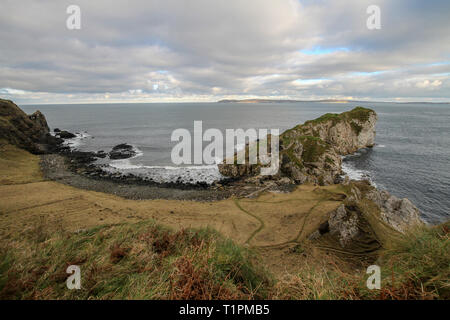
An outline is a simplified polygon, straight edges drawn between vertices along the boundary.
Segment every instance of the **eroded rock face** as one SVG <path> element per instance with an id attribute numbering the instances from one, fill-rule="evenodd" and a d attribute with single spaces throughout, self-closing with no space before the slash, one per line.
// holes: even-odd
<path id="1" fill-rule="evenodd" d="M 40 143 L 44 143 L 49 135 L 49 128 L 46 120 L 43 114 L 39 111 L 37 111 L 31 115 L 26 114 L 15 104 L 9 100 L 0 99 L 0 138 L 6 140 L 7 142 L 34 153 L 41 153 L 45 151 Z"/>
<path id="2" fill-rule="evenodd" d="M 406 199 L 400 199 L 390 194 L 386 191 L 381 191 L 374 189 L 367 194 L 366 198 L 373 201 L 380 209 L 382 219 L 396 230 L 403 233 L 409 228 L 423 224 L 423 222 L 420 218 L 420 212 L 418 208 L 412 204 L 410 200 Z"/>
<path id="3" fill-rule="evenodd" d="M 374 110 L 358 107 L 350 111 L 339 114 L 327 114 L 317 119 L 306 122 L 287 131 L 280 135 L 280 176 L 288 177 L 298 184 L 309 182 L 321 184 L 332 184 L 341 173 L 341 156 L 353 153 L 359 149 L 373 146 L 375 138 L 375 127 L 377 116 Z M 218 166 L 222 175 L 230 177 L 243 177 L 260 174 L 261 165 L 252 165 L 222 164 Z"/>
<path id="4" fill-rule="evenodd" d="M 307 121 L 301 128 L 303 134 L 320 137 L 324 141 L 333 146 L 336 152 L 341 155 L 346 155 L 351 154 L 362 148 L 373 147 L 376 133 L 375 128 L 377 117 L 376 113 L 370 109 L 360 108 L 356 108 L 351 111 L 337 115 L 331 114 L 327 114 L 315 120 Z"/>
<path id="5" fill-rule="evenodd" d="M 358 217 L 357 213 L 353 211 L 347 210 L 344 204 L 341 204 L 335 211 L 331 212 L 328 220 L 329 232 L 333 235 L 337 236 L 342 247 L 348 246 L 355 237 L 359 234 L 358 221 Z"/>
<path id="6" fill-rule="evenodd" d="M 346 248 L 354 246 L 365 241 L 365 246 L 369 247 L 378 240 L 379 236 L 387 235 L 394 230 L 400 233 L 405 233 L 410 229 L 424 224 L 420 217 L 420 211 L 407 199 L 400 199 L 390 194 L 386 191 L 379 191 L 367 181 L 348 182 L 345 202 L 335 210 L 329 213 L 326 223 L 328 229 L 323 229 L 324 223 L 314 232 L 309 237 L 310 240 L 314 240 L 319 239 L 324 232 L 324 230 L 328 230 L 339 242 L 342 248 Z M 391 230 L 386 233 L 386 229 L 382 228 L 388 228 Z M 381 217 L 384 223 L 379 222 Z M 374 235 L 378 232 L 378 236 Z"/>

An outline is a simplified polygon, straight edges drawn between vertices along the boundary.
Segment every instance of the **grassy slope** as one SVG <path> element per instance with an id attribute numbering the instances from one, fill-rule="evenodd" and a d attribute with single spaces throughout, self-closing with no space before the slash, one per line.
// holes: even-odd
<path id="1" fill-rule="evenodd" d="M 324 250 L 306 240 L 306 236 L 321 223 L 326 213 L 340 204 L 338 195 L 346 189 L 303 187 L 291 194 L 266 194 L 254 200 L 246 199 L 207 203 L 172 201 L 128 201 L 109 195 L 79 190 L 51 182 L 42 182 L 38 169 L 37 158 L 15 148 L 3 145 L 0 157 L 0 175 L 2 179 L 0 190 L 0 298 L 65 299 L 109 299 L 113 298 L 156 299 L 213 299 L 246 298 L 300 299 L 449 298 L 449 225 L 421 229 L 402 237 L 386 237 L 390 241 L 383 241 L 384 248 L 370 262 L 356 257 L 357 265 L 345 254 Z M 365 290 L 365 266 L 374 262 L 381 266 L 382 274 L 382 291 Z M 82 290 L 72 291 L 65 289 L 66 267 L 71 264 L 80 264 L 82 272 Z M 212 229 L 220 230 L 233 240 L 228 239 Z M 161 225 L 171 225 L 175 229 L 169 229 Z M 10 184 L 20 180 L 20 185 Z M 375 232 L 387 234 L 381 229 Z M 182 229 L 190 224 L 193 228 Z M 224 228 L 228 224 L 235 227 Z"/>
<path id="2" fill-rule="evenodd" d="M 0 139 L 0 168 L 4 168 L 8 170 L 0 176 L 0 185 L 17 184 L 31 182 L 43 181 L 42 177 L 39 172 L 39 158 L 35 157 L 28 157 L 29 153 L 26 151 L 19 149 L 8 144 L 4 141 Z"/>
<path id="3" fill-rule="evenodd" d="M 0 298 L 35 299 L 232 299 L 252 297 L 262 298 L 268 295 L 265 291 L 270 280 L 264 270 L 255 267 L 250 261 L 251 256 L 248 250 L 238 246 L 210 229 L 172 231 L 149 220 L 134 224 L 124 224 L 112 226 L 101 226 L 78 233 L 66 232 L 62 230 L 50 234 L 44 222 L 36 227 L 4 243 L 0 255 Z M 73 264 L 81 266 L 82 290 L 67 290 L 66 285 L 66 267 Z"/>
<path id="4" fill-rule="evenodd" d="M 61 230 L 50 233 L 44 220 L 40 224 L 7 240 L 3 239 L 0 248 L 0 298 L 17 299 L 245 299 L 425 299 L 439 298 L 449 299 L 449 289 L 448 224 L 430 229 L 417 230 L 412 234 L 392 244 L 392 248 L 384 250 L 377 262 L 382 271 L 382 290 L 370 291 L 365 287 L 366 273 L 348 268 L 342 257 L 331 255 L 310 256 L 304 252 L 313 249 L 305 245 L 296 247 L 292 254 L 296 256 L 302 266 L 296 273 L 288 273 L 276 280 L 261 264 L 257 263 L 258 254 L 233 242 L 210 229 L 172 231 L 149 220 L 133 224 L 107 225 L 76 233 Z M 67 277 L 65 270 L 71 264 L 80 265 L 82 274 L 82 290 L 67 290 L 65 282 Z"/>

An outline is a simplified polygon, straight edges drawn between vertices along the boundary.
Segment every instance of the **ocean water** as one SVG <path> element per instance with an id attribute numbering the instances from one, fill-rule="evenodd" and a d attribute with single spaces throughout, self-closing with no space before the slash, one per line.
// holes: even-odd
<path id="1" fill-rule="evenodd" d="M 406 197 L 419 207 L 425 220 L 431 223 L 437 223 L 450 218 L 450 105 L 374 103 L 367 104 L 357 103 L 309 103 L 234 104 L 230 103 L 162 103 L 138 104 L 47 105 L 21 106 L 26 112 L 31 113 L 38 109 L 44 113 L 51 128 L 57 128 L 79 133 L 78 137 L 70 142 L 73 148 L 86 151 L 110 150 L 114 146 L 120 143 L 131 143 L 139 153 L 132 159 L 107 161 L 108 168 L 112 171 L 130 172 L 151 177 L 157 181 L 174 181 L 180 177 L 185 181 L 200 181 L 211 182 L 221 178 L 216 165 L 208 165 L 200 166 L 188 165 L 181 167 L 174 166 L 171 160 L 171 150 L 178 142 L 171 142 L 171 135 L 174 129 L 183 128 L 193 132 L 194 121 L 203 120 L 203 131 L 209 128 L 226 129 L 249 128 L 278 129 L 282 132 L 287 129 L 328 112 L 341 112 L 349 110 L 358 105 L 373 108 L 378 115 L 376 146 L 372 149 L 363 150 L 344 159 L 343 169 L 352 179 L 368 179 L 380 189 L 385 189 L 399 197 Z"/>

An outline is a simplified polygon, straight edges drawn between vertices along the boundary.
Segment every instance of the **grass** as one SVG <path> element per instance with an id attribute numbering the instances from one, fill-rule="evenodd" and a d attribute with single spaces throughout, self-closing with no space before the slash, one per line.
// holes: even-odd
<path id="1" fill-rule="evenodd" d="M 267 273 L 261 268 L 252 263 L 252 251 L 236 245 L 210 229 L 172 231 L 156 224 L 152 221 L 99 227 L 75 233 L 62 230 L 51 234 L 44 220 L 41 224 L 14 237 L 3 241 L 0 250 L 0 299 L 238 299 L 263 298 L 267 295 L 265 291 L 271 280 Z M 70 265 L 79 265 L 81 269 L 82 290 L 67 290 L 66 285 L 67 274 L 65 269 Z"/>
<path id="2" fill-rule="evenodd" d="M 17 235 L 3 240 L 0 249 L 0 299 L 296 299 L 449 299 L 450 277 L 449 237 L 450 223 L 434 227 L 422 227 L 394 240 L 381 251 L 377 261 L 356 267 L 350 265 L 344 256 L 325 251 L 315 256 L 310 254 L 313 247 L 308 242 L 293 250 L 302 266 L 296 274 L 286 274 L 275 280 L 258 262 L 258 256 L 250 250 L 238 245 L 210 229 L 186 229 L 175 232 L 156 224 L 152 220 L 131 224 L 107 225 L 76 232 L 68 232 L 60 228 L 55 233 L 43 220 L 40 224 Z M 365 268 L 369 264 L 378 264 L 382 269 L 382 290 L 368 290 L 365 284 L 366 279 Z M 73 264 L 81 266 L 82 290 L 67 290 L 66 285 L 66 268 Z"/>
<path id="3" fill-rule="evenodd" d="M 311 136 L 301 136 L 300 140 L 303 146 L 302 159 L 305 162 L 315 162 L 319 160 L 319 159 L 325 152 L 328 148 L 328 146 L 324 141 L 319 138 Z"/>
<path id="4" fill-rule="evenodd" d="M 356 270 L 346 269 L 346 265 L 341 256 L 331 255 L 323 255 L 321 259 L 309 260 L 296 275 L 287 275 L 274 285 L 271 298 L 276 299 L 376 299 L 386 300 L 429 299 L 441 299 L 448 300 L 450 296 L 450 255 L 449 238 L 450 222 L 436 227 L 425 227 L 411 231 L 410 233 L 392 242 L 389 247 L 380 252 L 378 260 L 372 263 L 380 266 L 381 272 L 381 290 L 369 290 L 366 285 L 367 276 L 364 271 L 369 263 Z"/>
<path id="5" fill-rule="evenodd" d="M 434 227 L 421 227 L 410 232 L 388 246 L 379 259 L 381 265 L 385 266 L 382 270 L 382 276 L 385 280 L 384 287 L 380 295 L 387 299 L 431 299 L 435 298 L 450 299 L 450 222 Z"/>
<path id="6" fill-rule="evenodd" d="M 326 122 L 332 121 L 333 125 L 341 121 L 357 120 L 361 122 L 364 122 L 368 120 L 371 113 L 375 112 L 370 109 L 362 107 L 356 107 L 350 111 L 345 112 L 340 114 L 330 113 L 325 114 L 318 118 L 313 120 L 306 121 L 304 125 L 325 123 Z"/>
<path id="7" fill-rule="evenodd" d="M 297 274 L 287 274 L 274 285 L 272 292 L 271 299 L 294 300 L 331 300 L 354 299 L 359 299 L 357 288 L 362 275 L 352 273 L 350 270 L 342 271 L 338 264 L 343 263 L 338 257 L 331 255 L 325 255 L 319 259 L 309 259 Z"/>
<path id="8" fill-rule="evenodd" d="M 0 184 L 4 185 L 9 184 L 19 184 L 23 183 L 41 181 L 43 180 L 39 171 L 39 158 L 35 157 L 31 159 L 27 157 L 28 153 L 25 151 L 12 146 L 0 138 Z"/>
<path id="9" fill-rule="evenodd" d="M 283 146 L 291 146 L 290 148 L 280 151 L 285 154 L 289 157 L 290 161 L 300 168 L 304 168 L 304 163 L 308 163 L 315 162 L 319 161 L 323 154 L 329 149 L 329 145 L 321 139 L 317 137 L 313 136 L 301 136 L 297 139 L 299 140 L 303 147 L 300 159 L 294 152 L 295 145 L 291 144 L 292 140 L 289 136 L 283 136 Z M 332 160 L 328 158 L 330 163 L 332 163 Z"/>
<path id="10" fill-rule="evenodd" d="M 355 133 L 359 135 L 359 134 L 362 130 L 362 126 L 361 126 L 358 124 L 352 121 L 351 123 L 350 121 L 350 124 Z"/>
<path id="11" fill-rule="evenodd" d="M 213 202 L 193 207 L 188 201 L 181 204 L 187 209 L 177 216 L 163 212 L 164 207 L 158 207 L 159 202 L 146 202 L 144 207 L 137 206 L 145 202 L 126 202 L 95 194 L 95 198 L 89 193 L 83 191 L 74 211 L 64 211 L 71 202 L 60 202 L 24 211 L 12 211 L 28 206 L 13 197 L 17 194 L 28 194 L 37 205 L 39 197 L 44 198 L 57 191 L 53 185 L 43 193 L 44 183 L 23 183 L 40 181 L 38 158 L 6 145 L 0 145 L 0 168 L 2 180 L 2 227 L 0 234 L 0 299 L 449 299 L 450 277 L 449 234 L 450 222 L 439 226 L 416 229 L 403 236 L 391 234 L 392 230 L 379 221 L 379 210 L 371 201 L 360 201 L 356 204 L 350 204 L 363 213 L 367 223 L 362 227 L 369 227 L 381 246 L 368 260 L 362 254 L 351 258 L 351 253 L 321 248 L 318 243 L 301 240 L 291 254 L 282 247 L 273 248 L 265 259 L 245 246 L 241 246 L 209 228 L 187 229 L 175 232 L 149 219 L 148 213 L 155 207 L 160 208 L 153 215 L 165 218 L 164 223 L 176 226 L 176 221 L 191 213 L 219 229 L 227 219 L 238 219 L 241 215 L 232 215 L 234 207 L 225 205 L 215 208 Z M 267 207 L 252 205 L 267 227 L 282 226 L 280 216 L 301 212 L 303 202 L 316 199 L 306 185 L 291 194 L 264 195 Z M 382 272 L 382 289 L 371 291 L 365 287 L 367 264 L 379 264 Z M 66 286 L 66 267 L 72 264 L 81 266 L 82 290 L 68 290 Z M 340 185 L 326 198 L 331 200 L 334 193 L 351 195 L 354 184 L 363 194 L 372 189 L 369 184 L 352 182 L 349 186 Z M 268 230 L 266 235 L 297 234 L 298 227 Z M 122 223 L 130 214 L 127 208 L 144 217 L 140 223 Z M 255 227 L 226 233 L 237 241 L 241 238 L 235 234 L 250 234 Z M 327 212 L 323 203 L 308 218 L 308 222 Z M 64 186 L 58 184 L 59 192 L 67 192 L 62 199 L 80 193 L 77 189 L 62 190 Z M 114 208 L 113 220 L 101 211 L 102 208 Z M 267 259 L 276 260 L 281 268 L 270 266 Z M 174 202 L 167 202 L 168 208 L 180 210 Z M 212 218 L 218 216 L 220 224 L 211 224 Z M 272 270 L 273 275 L 265 270 L 265 264 Z M 87 219 L 90 224 L 77 224 Z M 99 217 L 109 219 L 107 225 Z M 318 188 L 317 193 L 329 190 Z M 289 266 L 288 272 L 279 270 Z M 239 223 L 243 225 L 248 221 L 243 219 Z M 185 220 L 184 225 L 191 224 L 190 220 Z M 9 184 L 20 182 L 18 186 Z M 205 216 L 204 212 L 214 213 Z M 279 253 L 281 258 L 274 258 Z"/>

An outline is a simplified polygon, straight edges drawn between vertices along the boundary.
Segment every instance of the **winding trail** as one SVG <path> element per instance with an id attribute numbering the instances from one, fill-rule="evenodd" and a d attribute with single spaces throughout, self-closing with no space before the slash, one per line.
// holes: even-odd
<path id="1" fill-rule="evenodd" d="M 240 210 L 246 214 L 256 219 L 260 224 L 260 225 L 249 237 L 245 242 L 245 244 L 247 244 L 253 239 L 255 235 L 261 231 L 265 226 L 264 221 L 256 215 L 246 210 L 240 205 L 239 200 L 240 199 L 235 199 L 234 202 L 239 209 Z"/>
<path id="2" fill-rule="evenodd" d="M 251 233 L 251 234 L 245 242 L 245 244 L 249 244 L 252 239 L 265 228 L 264 220 L 257 215 L 242 207 L 239 201 L 250 203 L 263 203 L 278 204 L 290 202 L 302 201 L 298 199 L 291 199 L 276 201 L 247 200 L 239 199 L 234 199 L 234 202 L 238 209 L 244 213 L 255 219 L 259 222 L 259 227 Z M 313 206 L 303 215 L 302 222 L 300 229 L 294 238 L 290 240 L 279 243 L 268 245 L 254 245 L 251 247 L 264 248 L 274 248 L 286 245 L 292 243 L 300 243 L 300 239 L 304 231 L 307 219 L 317 207 L 318 207 L 325 201 L 330 199 L 322 198 L 317 200 Z"/>

